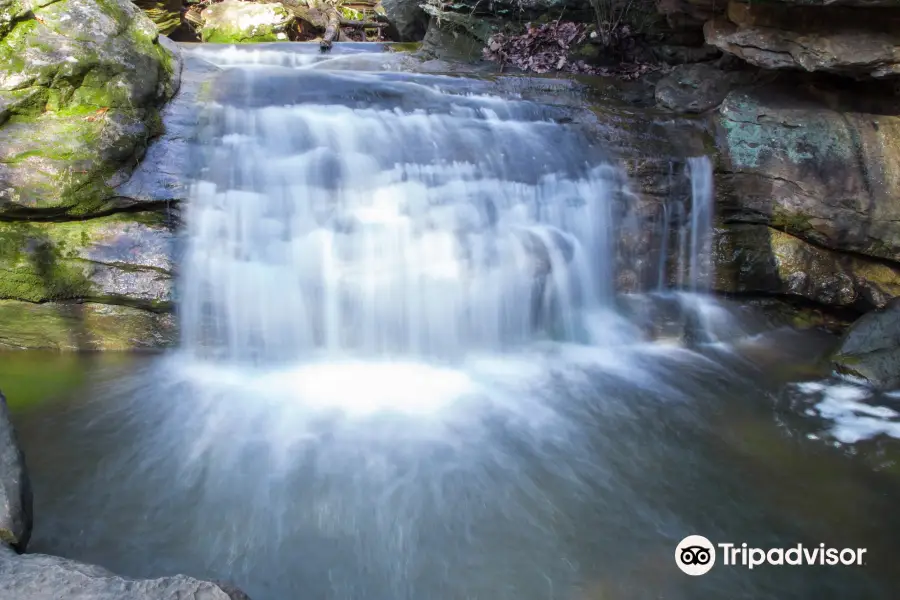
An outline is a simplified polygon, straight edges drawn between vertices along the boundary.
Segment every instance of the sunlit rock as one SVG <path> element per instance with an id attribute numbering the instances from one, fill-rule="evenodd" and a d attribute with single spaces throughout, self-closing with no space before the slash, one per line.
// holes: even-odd
<path id="1" fill-rule="evenodd" d="M 250 43 L 288 40 L 287 32 L 295 16 L 280 3 L 254 3 L 237 0 L 226 0 L 223 2 L 212 4 L 201 12 L 202 23 L 200 30 L 201 37 L 204 42 L 219 43 Z"/>
<path id="2" fill-rule="evenodd" d="M 900 295 L 900 266 L 893 266 L 859 256 L 850 256 L 814 246 L 794 236 L 763 225 L 733 224 L 720 230 L 714 253 L 716 264 L 716 290 L 727 293 L 764 294 L 793 297 L 826 305 L 864 310 L 884 305 L 892 298 Z"/>
<path id="3" fill-rule="evenodd" d="M 116 204 L 112 188 L 123 181 L 159 127 L 158 107 L 175 93 L 180 67 L 174 51 L 164 46 L 154 23 L 131 2 L 120 0 L 100 3 L 87 0 L 66 0 L 55 2 L 29 0 L 0 5 L 0 175 L 0 217 L 74 215 L 85 216 L 108 209 Z"/>

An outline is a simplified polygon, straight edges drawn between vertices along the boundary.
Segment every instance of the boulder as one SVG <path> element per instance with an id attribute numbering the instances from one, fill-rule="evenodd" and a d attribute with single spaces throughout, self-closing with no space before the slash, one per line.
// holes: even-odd
<path id="1" fill-rule="evenodd" d="M 18 600 L 56 600 L 61 599 L 82 600 L 170 600 L 180 598 L 201 600 L 249 600 L 248 596 L 232 586 L 194 579 L 183 575 L 143 580 L 117 576 L 99 567 L 48 555 L 32 554 L 18 556 L 10 551 L 0 548 L 0 579 L 3 583 L 4 596 Z"/>
<path id="2" fill-rule="evenodd" d="M 175 31 L 182 23 L 182 0 L 134 0 L 134 3 L 146 13 L 148 17 L 152 20 L 161 34 L 165 35 L 169 35 Z"/>
<path id="3" fill-rule="evenodd" d="M 900 104 L 895 96 L 880 96 L 876 85 L 855 84 L 852 90 L 835 89 L 816 83 L 776 82 L 752 89 L 731 92 L 720 107 L 716 118 L 717 144 L 720 154 L 716 179 L 718 211 L 726 221 L 765 224 L 825 248 L 861 254 L 900 263 L 900 151 Z"/>
<path id="4" fill-rule="evenodd" d="M 8 544 L 20 552 L 24 552 L 31 534 L 32 524 L 32 493 L 23 455 L 18 444 L 15 432 L 10 421 L 5 397 L 0 391 L 0 552 L 4 544 Z"/>
<path id="5" fill-rule="evenodd" d="M 394 36 L 399 41 L 419 41 L 424 38 L 429 22 L 429 16 L 420 5 L 420 0 L 381 0 L 381 5 L 385 15 L 394 30 Z"/>
<path id="6" fill-rule="evenodd" d="M 655 97 L 658 105 L 673 111 L 687 113 L 703 113 L 720 105 L 730 91 L 740 85 L 750 83 L 756 74 L 751 71 L 725 71 L 707 63 L 678 66 L 658 82 L 655 92 Z"/>
<path id="7" fill-rule="evenodd" d="M 900 11 L 889 9 L 862 10 L 850 7 L 836 7 L 784 6 L 768 3 L 750 4 L 732 1 L 728 4 L 727 17 L 716 17 L 706 23 L 704 30 L 707 43 L 757 66 L 767 69 L 797 69 L 835 73 L 861 78 L 879 78 L 900 74 Z"/>
<path id="8" fill-rule="evenodd" d="M 900 300 L 895 300 L 882 309 L 868 313 L 854 323 L 844 337 L 840 347 L 833 358 L 834 367 L 840 372 L 864 378 L 876 387 L 887 389 L 900 388 Z"/>
<path id="9" fill-rule="evenodd" d="M 798 300 L 809 301 L 822 305 L 866 311 L 884 305 L 900 294 L 900 265 L 891 266 L 856 255 L 849 255 L 813 246 L 796 237 L 764 225 L 732 224 L 718 229 L 714 244 L 715 277 L 714 284 L 716 291 L 751 295 L 771 295 Z"/>
<path id="10" fill-rule="evenodd" d="M 125 180 L 150 139 L 160 128 L 158 107 L 173 95 L 178 83 L 178 62 L 169 46 L 165 48 L 152 21 L 128 0 L 96 2 L 89 0 L 24 0 L 0 4 L 0 165 L 0 219 L 37 216 L 46 218 L 60 215 L 81 216 L 107 211 L 117 206 L 112 188 Z"/>
<path id="11" fill-rule="evenodd" d="M 280 41 L 285 41 L 289 38 L 287 33 L 294 20 L 294 14 L 281 3 L 255 3 L 238 0 L 226 0 L 222 2 L 210 5 L 201 12 L 200 34 L 202 41 L 214 43 L 250 43 Z"/>
<path id="12" fill-rule="evenodd" d="M 60 222 L 0 222 L 0 299 L 22 300 L 32 302 L 60 301 L 73 299 L 102 301 L 142 307 L 155 310 L 168 309 L 171 303 L 174 234 L 164 216 L 154 212 L 141 213 L 123 213 L 82 221 Z"/>

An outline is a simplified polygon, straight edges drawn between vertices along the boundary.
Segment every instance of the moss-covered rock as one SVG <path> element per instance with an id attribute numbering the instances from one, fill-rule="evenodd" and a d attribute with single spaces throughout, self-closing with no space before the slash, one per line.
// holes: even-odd
<path id="1" fill-rule="evenodd" d="M 159 128 L 158 107 L 174 93 L 178 83 L 177 63 L 171 50 L 163 47 L 153 22 L 127 0 L 24 0 L 0 6 L 0 139 L 0 216 L 13 217 L 60 214 L 83 215 L 107 210 L 114 204 L 112 188 L 123 180 Z"/>
<path id="2" fill-rule="evenodd" d="M 287 40 L 287 31 L 294 19 L 294 15 L 279 3 L 258 4 L 236 0 L 225 0 L 222 2 L 211 5 L 202 11 L 201 16 L 202 22 L 200 30 L 201 39 L 205 42 L 218 43 L 251 43 Z"/>
<path id="3" fill-rule="evenodd" d="M 0 349 L 25 349 L 38 348 L 67 351 L 127 350 L 165 347 L 173 342 L 175 335 L 174 319 L 171 314 L 162 314 L 131 307 L 91 303 L 49 303 L 39 304 L 10 300 L 0 300 Z"/>
<path id="4" fill-rule="evenodd" d="M 173 235 L 167 225 L 154 213 L 126 213 L 107 217 L 64 223 L 38 222 L 0 222 L 0 298 L 38 302 L 69 300 L 92 300 L 131 305 L 157 311 L 169 309 L 171 302 L 172 244 Z"/>
<path id="5" fill-rule="evenodd" d="M 900 294 L 900 265 L 894 266 L 813 246 L 794 236 L 763 225 L 737 224 L 725 226 L 718 231 L 714 249 L 716 268 L 715 288 L 720 292 L 751 294 L 771 294 L 814 302 L 823 305 L 864 310 L 882 306 Z"/>

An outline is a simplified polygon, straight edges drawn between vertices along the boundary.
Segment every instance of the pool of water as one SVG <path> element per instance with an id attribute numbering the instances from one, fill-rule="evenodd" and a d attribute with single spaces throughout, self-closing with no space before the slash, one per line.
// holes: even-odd
<path id="1" fill-rule="evenodd" d="M 812 377 L 817 359 L 834 340 L 827 335 L 780 330 L 691 349 L 673 343 L 643 342 L 607 348 L 540 342 L 503 354 L 472 355 L 456 364 L 322 360 L 265 370 L 224 368 L 178 355 L 71 357 L 30 352 L 3 356 L 0 379 L 11 400 L 36 490 L 36 525 L 31 549 L 97 563 L 123 574 L 142 577 L 178 573 L 234 581 L 257 600 L 298 598 L 383 599 L 393 598 L 588 599 L 675 598 L 890 598 L 900 582 L 893 557 L 900 547 L 896 499 L 900 491 L 889 396 L 872 396 L 853 384 Z M 867 549 L 865 566 L 767 567 L 716 567 L 705 577 L 688 577 L 675 568 L 674 547 L 687 534 L 764 548 L 820 544 Z M 851 439 L 845 431 L 852 415 L 882 422 Z"/>

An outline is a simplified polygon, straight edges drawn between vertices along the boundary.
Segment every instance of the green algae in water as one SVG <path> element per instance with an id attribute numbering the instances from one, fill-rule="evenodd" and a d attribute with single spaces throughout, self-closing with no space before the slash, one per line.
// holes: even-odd
<path id="1" fill-rule="evenodd" d="M 11 411 L 18 412 L 51 402 L 63 401 L 84 386 L 90 379 L 90 374 L 99 367 L 124 367 L 135 360 L 135 355 L 123 353 L 89 354 L 61 353 L 49 351 L 0 351 L 0 389 L 6 397 Z"/>

